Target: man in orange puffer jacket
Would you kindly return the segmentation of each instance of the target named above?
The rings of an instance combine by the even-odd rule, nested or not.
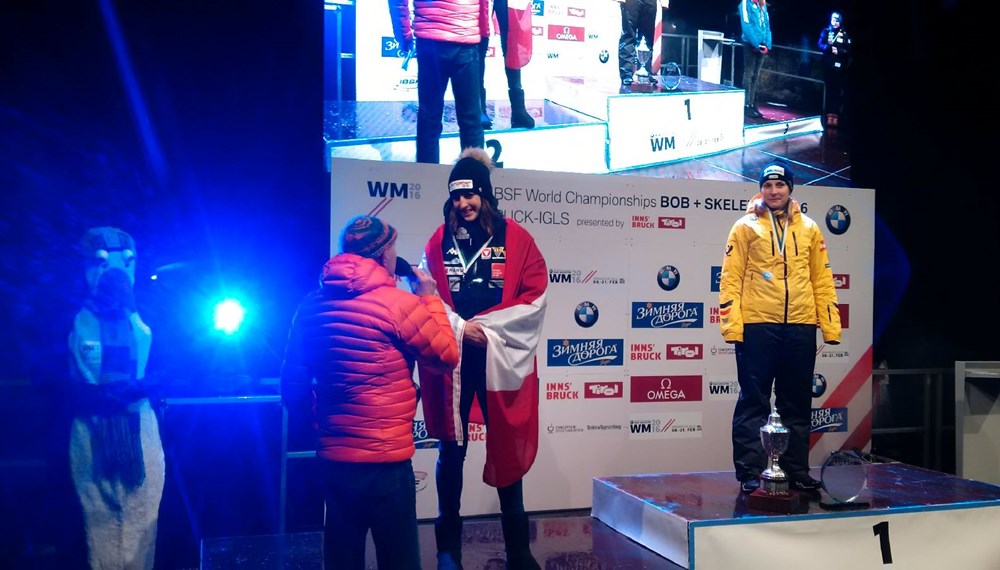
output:
[[[412,374],[416,363],[448,375],[458,363],[458,347],[433,277],[416,267],[410,293],[398,288],[395,279],[397,230],[373,216],[358,216],[349,221],[340,236],[340,253],[329,259],[322,269],[319,288],[306,296],[295,314],[281,374],[282,398],[291,415],[313,409],[318,423],[318,456],[324,463],[326,512],[324,550],[326,568],[364,569],[366,533],[371,529],[379,568],[420,569],[420,561],[416,509],[415,480],[411,460],[415,450],[412,429],[418,397]]]

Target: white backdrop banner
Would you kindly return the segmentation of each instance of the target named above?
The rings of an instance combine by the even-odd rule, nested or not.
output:
[[[549,266],[549,301],[538,358],[540,378],[540,437],[537,461],[525,480],[525,508],[532,511],[590,508],[593,478],[633,474],[731,470],[731,417],[738,390],[733,349],[723,342],[719,328],[718,287],[724,244],[730,229],[757,190],[757,184],[499,169],[491,176],[501,209],[532,232]],[[871,433],[871,364],[875,194],[873,190],[797,186],[793,195],[823,230],[837,284],[844,328],[842,345],[818,347],[814,392],[810,462],[818,467],[830,452],[845,447],[869,448]],[[442,222],[450,166],[335,158],[331,162],[331,251],[335,251],[338,232],[354,214],[374,214],[399,229],[398,253],[416,264],[429,237]],[[498,513],[496,492],[481,482],[486,429],[474,425],[466,466],[462,514]],[[428,519],[437,515],[433,479],[437,442],[428,439],[417,416],[418,517]]]

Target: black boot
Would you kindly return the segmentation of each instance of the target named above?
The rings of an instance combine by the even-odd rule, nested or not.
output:
[[[525,107],[524,90],[519,88],[510,88],[509,93],[511,108],[511,128],[525,128],[530,129],[535,127],[535,121],[527,111]]]
[[[534,558],[530,550],[530,539],[529,520],[527,514],[522,512],[518,514],[501,514],[501,520],[507,560],[506,569],[511,570],[541,570],[539,564]]]
[[[439,517],[435,523],[435,535],[437,551],[437,570],[462,570],[461,558],[461,548],[462,522],[461,518],[456,519],[452,517]]]
[[[483,130],[488,130],[492,129],[492,121],[487,113],[487,107],[486,90],[481,88],[481,122]]]

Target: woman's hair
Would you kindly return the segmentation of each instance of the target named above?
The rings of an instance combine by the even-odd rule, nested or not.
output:
[[[498,222],[502,220],[502,214],[493,208],[487,200],[481,198],[481,206],[477,220],[485,232],[490,236],[494,235],[495,228]],[[448,212],[447,221],[448,228],[453,234],[457,232],[461,221],[461,218],[453,202],[449,200],[451,207]]]

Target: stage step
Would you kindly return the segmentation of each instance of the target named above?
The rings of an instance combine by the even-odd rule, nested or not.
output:
[[[859,499],[871,503],[869,508],[861,510],[826,511],[813,501],[802,514],[777,514],[751,510],[732,472],[657,474],[594,478],[592,515],[636,542],[689,570],[730,570],[735,568],[883,570],[889,564],[896,568],[917,569],[961,568],[983,570],[997,568],[1000,561],[1000,487],[898,463],[868,464],[868,488]]]

